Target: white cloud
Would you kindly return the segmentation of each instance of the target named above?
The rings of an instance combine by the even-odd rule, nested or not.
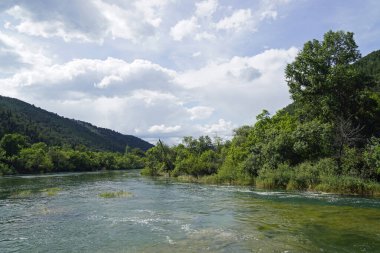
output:
[[[23,42],[17,38],[0,31],[0,55],[1,59],[0,64],[1,75],[2,74],[12,75],[15,71],[18,71],[29,68],[37,68],[40,66],[46,66],[52,63],[51,59],[46,56],[46,52],[39,46],[34,45],[34,43],[27,43]]]
[[[211,116],[215,109],[210,107],[204,106],[198,106],[187,109],[187,110],[190,114],[191,115],[190,119],[192,120],[205,119],[209,118]]]
[[[197,23],[197,18],[193,17],[191,18],[186,20],[182,20],[177,23],[176,25],[171,28],[170,33],[170,34],[174,40],[179,41],[181,41],[184,37],[189,36],[195,32],[199,26]]]
[[[78,40],[84,42],[89,42],[93,40],[82,33],[76,32],[68,32],[66,31],[64,23],[56,21],[33,22],[29,20],[27,20],[14,27],[10,26],[9,25],[9,29],[14,29],[21,33],[34,36],[40,36],[46,38],[61,37],[64,41],[68,42],[74,40]]]
[[[19,21],[19,23],[15,25],[9,22],[6,23],[5,28],[12,30],[16,30],[17,32],[33,36],[39,36],[45,38],[49,38],[58,37],[62,38],[66,42],[72,41],[89,42],[93,41],[100,42],[102,39],[96,38],[90,33],[83,32],[74,28],[69,28],[65,22],[65,20],[35,20],[33,13],[21,6],[16,5],[6,11],[7,14],[11,16],[15,19]]]
[[[104,127],[111,128],[124,133],[135,134],[148,140],[154,141],[160,138],[172,143],[187,135],[218,135],[222,137],[230,137],[233,128],[242,124],[252,123],[256,114],[263,108],[274,110],[286,105],[289,100],[283,74],[284,65],[295,57],[295,49],[268,50],[260,54],[234,58],[234,55],[245,55],[246,51],[237,46],[266,20],[275,20],[279,15],[278,2],[260,1],[245,7],[223,6],[221,1],[209,0],[180,2],[173,0],[129,0],[77,0],[67,7],[61,0],[38,1],[18,0],[17,6],[10,4],[0,16],[5,28],[0,28],[0,55],[6,64],[0,67],[0,94],[19,98],[67,117],[80,119]],[[4,71],[7,64],[16,66]]]
[[[215,116],[222,112],[226,120],[231,120],[240,124],[248,124],[252,122],[257,114],[264,108],[273,111],[284,106],[291,101],[289,99],[288,88],[284,79],[284,69],[287,63],[291,62],[298,52],[296,48],[291,48],[287,50],[267,50],[260,54],[250,57],[234,57],[229,60],[212,62],[200,69],[187,71],[177,76],[176,81],[178,83],[188,90],[189,93],[196,94],[198,101],[202,101],[215,108]]]
[[[176,7],[183,5],[174,0],[133,0],[129,1],[115,0],[77,0],[68,6],[64,5],[60,0],[50,0],[49,4],[25,0],[18,0],[17,4],[7,10],[8,15],[14,18],[5,22],[4,28],[31,36],[39,37],[47,39],[60,38],[67,42],[96,43],[101,45],[110,38],[127,40],[135,45],[139,44],[144,45],[148,48],[152,48],[159,43],[166,43],[167,32],[176,41],[181,41],[188,36],[196,41],[223,39],[219,32],[223,30],[234,31],[255,31],[261,21],[269,19],[276,19],[278,13],[276,8],[285,1],[261,1],[254,4],[254,8],[240,9],[220,5],[218,0],[204,0],[193,3],[194,11],[189,19],[180,19],[173,27],[173,16],[181,17],[185,13],[176,13]],[[214,17],[223,17],[218,22],[214,23]],[[258,10],[253,13],[253,9]],[[230,14],[225,16],[226,12]]]
[[[196,16],[203,17],[208,17],[212,16],[217,9],[218,5],[218,0],[203,0],[205,1],[197,2],[196,5],[196,10],[195,12]]]
[[[86,43],[92,42],[101,43],[110,36],[114,39],[121,38],[136,43],[147,37],[152,36],[156,33],[155,29],[159,27],[162,21],[162,16],[165,8],[172,0],[142,0],[125,2],[121,1],[95,0],[91,1],[83,0],[77,0],[68,6],[62,5],[59,0],[50,0],[51,3],[42,7],[46,8],[44,13],[36,9],[41,4],[26,0],[20,0],[18,5],[14,5],[5,12],[19,22],[5,22],[5,28],[27,35],[45,38],[51,38],[56,37],[61,38],[66,42],[73,42],[71,41]]]
[[[30,70],[21,71],[6,79],[0,79],[0,84],[7,84],[16,87],[26,87],[22,90],[36,96],[46,95],[63,98],[72,95],[71,91],[75,91],[79,94],[82,93],[86,94],[118,95],[127,93],[132,90],[146,88],[157,88],[166,89],[173,85],[171,81],[175,76],[175,72],[145,60],[135,60],[129,63],[119,59],[111,58],[107,58],[106,60],[76,59],[61,65],[49,65]],[[62,91],[57,93],[57,90]]]
[[[221,136],[225,138],[231,137],[233,130],[234,129],[238,126],[236,125],[234,125],[231,121],[227,121],[223,119],[219,119],[217,123],[212,124],[208,124],[200,126],[198,126],[199,130],[205,134],[207,135],[214,136]]]
[[[103,88],[109,86],[111,83],[116,82],[121,82],[123,80],[120,76],[114,75],[108,75],[110,76],[105,76],[100,82],[95,84],[95,87]]]
[[[232,30],[230,29],[236,30],[240,30],[247,27],[251,26],[253,19],[252,13],[250,9],[241,9],[236,11],[231,15],[231,16],[223,18],[223,19],[216,23],[216,29],[223,30]]]
[[[169,102],[177,106],[181,106],[183,104],[182,103],[179,98],[170,93],[166,93],[150,90],[136,90],[132,92],[132,94],[131,98],[138,99],[136,100],[144,101],[145,105],[149,107],[155,106],[161,103],[167,103]]]
[[[228,60],[211,62],[202,68],[181,72],[166,68],[146,60],[136,60],[129,62],[114,58],[108,58],[104,60],[84,59],[76,59],[63,64],[50,65],[28,70],[21,71],[8,78],[0,79],[0,91],[5,90],[20,98],[68,117],[81,119],[103,127],[112,128],[125,133],[137,134],[145,138],[170,138],[191,135],[197,136],[207,134],[211,135],[216,134],[222,137],[228,137],[237,125],[252,123],[255,116],[264,108],[271,110],[282,107],[289,102],[287,88],[284,82],[283,70],[287,62],[293,60],[297,52],[294,47],[287,50],[267,50],[260,54],[250,57],[234,57]]]
[[[200,56],[203,54],[199,51],[198,51],[194,53],[193,52],[192,57],[194,57],[195,58]]]
[[[265,10],[267,11],[263,11],[261,14],[261,18],[260,19],[262,20],[267,19],[271,19],[275,20],[276,19],[278,14],[277,11],[271,10]]]
[[[142,23],[136,23],[136,25],[141,27],[134,27],[130,24],[134,24],[133,20],[131,20],[132,13],[131,13],[115,4],[109,4],[104,2],[100,0],[94,2],[100,11],[101,9],[101,14],[105,17],[108,22],[108,31],[111,35],[113,39],[121,38],[129,40],[136,42],[140,35],[139,33],[142,28]]]
[[[216,39],[216,36],[213,34],[206,32],[200,32],[202,33],[197,33],[194,38],[197,41],[208,40],[212,40]]]
[[[163,124],[161,125],[155,125],[151,126],[148,130],[148,132],[153,133],[169,133],[178,132],[181,128],[181,126],[180,125],[172,126],[166,126]]]
[[[121,1],[117,5],[114,0],[111,4],[106,0],[94,0],[94,3],[101,15],[106,19],[107,27],[105,36],[109,34],[114,39],[120,38],[128,40],[136,44],[144,41],[146,38],[155,36],[162,22],[165,7],[172,1],[170,0],[151,0]]]
[[[166,5],[169,3],[169,0],[139,0],[134,3],[135,6],[137,11],[141,12],[144,18],[145,22],[153,26],[154,27],[159,27],[162,21],[161,13]]]

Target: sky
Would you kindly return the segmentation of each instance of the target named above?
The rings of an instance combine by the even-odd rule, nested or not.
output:
[[[65,117],[86,121],[98,126],[137,136],[154,143],[160,138],[170,144],[178,143],[185,136],[208,135],[212,137],[231,138],[234,129],[240,126],[254,124],[256,116],[264,109],[274,113],[291,102],[284,74],[284,67],[293,61],[305,42],[314,39],[322,40],[324,32],[340,30],[354,32],[355,39],[363,56],[380,48],[380,0],[161,0],[0,0],[0,95],[17,98]]]

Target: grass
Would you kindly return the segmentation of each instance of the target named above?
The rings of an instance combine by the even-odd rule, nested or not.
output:
[[[39,195],[37,194],[42,194],[49,197],[55,196],[59,193],[58,192],[62,190],[62,189],[57,187],[53,187],[51,188],[47,188],[39,190],[18,190],[12,193],[11,193],[10,197],[13,198],[26,198],[30,197],[34,194]]]
[[[25,198],[29,197],[33,194],[31,190],[20,190],[13,192],[11,195],[12,198]]]
[[[254,185],[254,180],[251,178],[239,178],[232,180],[223,178],[216,174],[212,174],[214,175],[208,175],[204,176],[196,177],[189,175],[181,175],[177,177],[172,177],[176,180],[180,182],[189,183],[210,184],[221,185],[230,185],[249,186]]]
[[[122,198],[131,197],[134,195],[130,192],[124,191],[119,191],[115,192],[103,192],[98,195],[99,197],[104,198]]]
[[[314,188],[315,190],[325,192],[335,193],[342,194],[363,195],[376,196],[380,196],[380,184],[376,182],[348,176],[344,176],[336,177],[332,176],[330,177],[326,177],[322,178],[322,182]]]
[[[380,183],[364,179],[347,176],[321,176],[315,177],[306,173],[292,173],[289,171],[268,171],[259,176],[256,180],[246,178],[244,179],[226,180],[218,175],[215,175],[196,177],[189,175],[182,175],[172,178],[180,182],[193,183],[226,185],[237,185],[246,186],[250,185],[260,189],[266,189],[268,190],[279,189],[291,191],[313,191],[331,193],[346,195],[350,195],[373,196],[380,197]]]
[[[180,175],[172,177],[177,181],[189,183],[216,184],[219,185],[230,185],[253,186],[257,188],[271,190],[278,189],[292,191],[311,191],[331,193],[346,195],[350,195],[373,196],[380,197],[380,183],[373,180],[347,175],[337,175],[333,174],[336,169],[336,165],[333,159],[323,159],[315,164],[308,162],[303,163],[293,167],[286,164],[281,164],[275,169],[263,169],[259,171],[259,175],[254,178],[243,174],[233,173],[229,170],[221,170],[216,174],[197,177],[189,175]]]
[[[40,191],[50,197],[57,195],[62,189],[57,187],[52,187],[54,188],[47,188]]]

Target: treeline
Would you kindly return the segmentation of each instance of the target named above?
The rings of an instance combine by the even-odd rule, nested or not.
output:
[[[73,148],[69,146],[49,146],[45,143],[41,142],[31,144],[29,137],[19,134],[5,134],[0,141],[0,175],[24,174],[39,173],[66,172],[94,171],[101,170],[139,169],[144,167],[143,159],[144,153],[139,149],[127,147],[124,154],[112,152],[91,151],[82,145],[77,146]]]
[[[363,64],[357,67],[361,57],[352,33],[340,31],[336,32],[328,31],[322,41],[314,40],[307,42],[299,53],[294,62],[288,65],[285,71],[286,77],[293,103],[289,106],[272,116],[265,109],[257,118],[257,122],[252,126],[244,126],[236,129],[232,140],[223,143],[218,139],[213,140],[207,136],[196,139],[186,136],[181,144],[171,147],[158,142],[157,146],[147,151],[143,174],[150,175],[167,174],[181,179],[215,183],[241,184],[254,185],[266,188],[279,188],[295,190],[315,190],[354,194],[380,194],[380,98],[376,83],[375,76],[367,75],[363,70]]]

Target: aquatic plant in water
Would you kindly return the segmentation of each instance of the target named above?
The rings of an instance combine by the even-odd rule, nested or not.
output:
[[[57,195],[59,191],[63,190],[62,189],[57,187],[52,187],[54,188],[47,188],[40,191],[50,197],[53,196]]]
[[[130,192],[124,191],[118,191],[116,192],[103,192],[98,195],[99,197],[106,198],[115,198],[130,197],[134,195]]]
[[[32,195],[32,191],[30,190],[18,190],[12,193],[11,194],[11,198],[26,198],[31,196]]]

